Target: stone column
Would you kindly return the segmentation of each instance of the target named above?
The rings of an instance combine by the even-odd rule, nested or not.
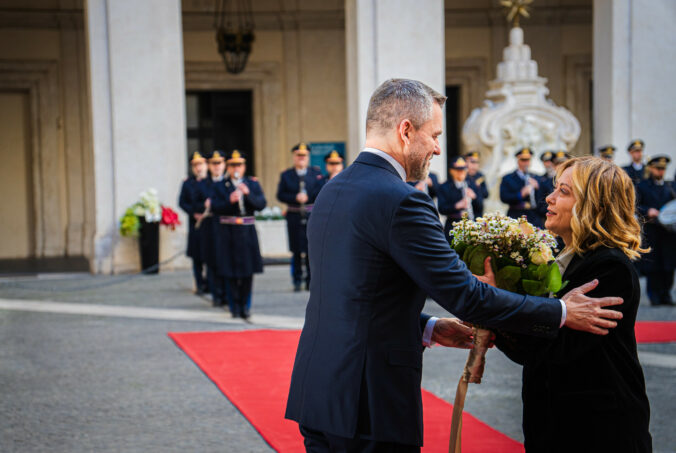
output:
[[[138,200],[140,192],[149,188],[156,188],[161,202],[178,210],[177,200],[181,182],[186,175],[185,130],[185,103],[181,13],[180,0],[88,0],[85,7],[88,51],[88,73],[90,86],[95,206],[94,258],[91,263],[91,271],[102,273],[136,270],[140,267],[137,240],[118,237],[118,220],[128,206]],[[168,234],[162,231],[160,259],[166,258],[184,247],[184,229]]]
[[[444,0],[426,0],[423,7],[417,0],[346,0],[346,40],[348,108],[348,131],[347,158],[351,162],[362,149],[365,139],[365,126],[366,112],[371,94],[378,85],[390,78],[408,78],[420,80],[441,93],[445,93],[444,12]],[[433,158],[431,168],[444,180],[446,175],[445,135],[441,136],[443,155]]]
[[[625,149],[631,139],[640,138],[646,142],[645,155],[666,154],[671,156],[672,162],[667,171],[667,177],[671,178],[676,167],[676,150],[673,145],[674,139],[673,125],[676,121],[676,85],[672,79],[676,71],[676,61],[670,57],[676,47],[676,34],[672,33],[676,15],[676,3],[672,0],[594,0],[594,57],[593,66],[594,139],[595,147],[612,144],[617,147],[615,162],[623,166],[631,160]]]

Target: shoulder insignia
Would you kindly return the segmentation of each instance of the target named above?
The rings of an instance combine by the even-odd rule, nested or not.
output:
[[[323,178],[324,177],[320,174],[318,174],[317,176],[316,174],[316,179],[319,180]]]
[[[484,182],[485,178],[485,177],[482,176],[480,177],[475,180],[475,183],[476,185],[480,185]]]
[[[256,182],[258,182],[258,178],[254,176],[252,176],[248,178],[251,179],[249,180]]]
[[[226,187],[230,187],[231,184],[229,180],[227,181],[226,181],[225,185]]]

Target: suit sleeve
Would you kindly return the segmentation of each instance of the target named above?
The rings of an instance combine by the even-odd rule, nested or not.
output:
[[[392,217],[389,233],[389,249],[391,257],[420,287],[444,308],[463,320],[498,328],[539,336],[551,337],[557,334],[561,318],[561,306],[559,300],[518,295],[483,284],[473,276],[455,252],[449,248],[434,207],[427,195],[417,191],[408,192]]]

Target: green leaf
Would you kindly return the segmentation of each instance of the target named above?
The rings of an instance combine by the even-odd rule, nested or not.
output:
[[[521,281],[523,289],[526,293],[532,295],[536,296],[540,296],[547,292],[546,289],[545,283],[541,281],[524,279]]]
[[[521,279],[521,268],[517,266],[506,266],[498,270],[496,277],[496,282],[498,287],[513,292],[517,292],[518,288],[518,284]]]
[[[462,257],[465,250],[467,249],[468,245],[468,244],[464,242],[461,242],[459,243],[453,247],[457,254],[461,257]]]
[[[464,251],[462,257],[462,261],[464,261],[467,265],[469,262],[469,256],[473,250],[478,246],[475,245],[469,245]]]
[[[538,266],[537,265],[537,269],[535,273],[536,277],[536,280],[545,280],[551,270],[551,268],[550,264],[542,264]],[[558,268],[558,266],[554,263],[552,263],[554,266]]]
[[[486,258],[490,256],[494,258],[493,254],[487,250],[483,247],[479,247],[472,252],[470,259],[469,268],[472,273],[476,275],[484,275],[484,262]]]
[[[549,267],[546,277],[544,281],[547,291],[554,293],[557,293],[562,287],[562,279],[558,265],[554,261]]]

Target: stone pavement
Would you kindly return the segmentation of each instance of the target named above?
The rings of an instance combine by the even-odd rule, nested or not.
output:
[[[255,277],[252,324],[232,319],[221,310],[211,307],[209,300],[191,294],[192,279],[188,271],[165,273],[153,276],[91,276],[87,274],[55,274],[16,278],[0,278],[0,419],[0,452],[155,452],[212,451],[265,452],[271,450],[259,435],[201,371],[167,338],[167,332],[301,327],[308,292],[292,293],[288,266],[267,266],[265,274]],[[483,384],[470,386],[465,410],[510,436],[521,441],[520,368],[493,349],[489,351]],[[652,411],[651,423],[655,452],[673,452],[676,445],[676,344],[638,346],[644,369]],[[423,386],[451,403],[467,352],[436,347],[425,352]],[[640,320],[676,320],[676,308],[651,307],[644,302],[638,311]],[[444,311],[431,301],[425,311],[440,315]]]

